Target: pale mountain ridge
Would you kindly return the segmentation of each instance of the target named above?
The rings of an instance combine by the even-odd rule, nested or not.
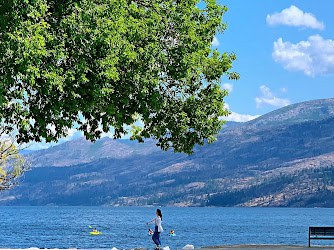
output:
[[[92,162],[100,159],[107,158],[117,159],[131,157],[134,155],[145,155],[159,150],[155,145],[155,144],[152,140],[148,140],[144,143],[137,145],[139,143],[126,140],[114,140],[108,137],[103,138],[93,143],[87,140],[83,137],[48,148],[33,152],[29,154],[29,159],[34,163],[32,167],[46,167],[55,166],[59,167],[70,166],[79,164]]]
[[[293,104],[284,107],[273,111],[263,115],[257,118],[246,123],[248,127],[255,128],[259,128],[277,126],[282,125],[293,124],[313,120],[311,121],[316,121],[328,118],[329,117],[334,116],[334,97],[329,99],[322,99]]]
[[[89,142],[83,137],[63,143],[59,145],[51,147],[47,149],[37,151],[29,154],[29,156],[34,163],[34,167],[49,166],[68,166],[91,162],[95,161],[102,158],[113,158],[115,159],[131,157],[134,155],[145,155],[160,151],[153,140],[146,140],[145,143],[137,143],[136,141],[122,140],[114,140],[107,137],[101,139],[94,143]],[[226,134],[243,135],[245,130],[270,128],[276,126],[299,123],[307,121],[318,121],[329,117],[334,116],[334,98],[328,99],[314,100],[296,104],[289,105],[261,116],[249,122],[237,124],[233,123],[224,127],[218,138],[223,138]],[[248,140],[249,142],[258,140],[257,136],[251,136]],[[196,147],[195,152],[199,150],[200,147]],[[238,139],[234,142],[238,145]]]
[[[205,206],[315,206],[334,206],[334,202],[328,202],[334,194],[334,167],[334,118],[333,113],[334,99],[312,101],[288,106],[265,115],[267,118],[260,117],[253,121],[239,125],[234,125],[219,134],[218,140],[209,146],[196,147],[194,155],[177,154],[161,151],[152,140],[141,144],[127,140],[115,141],[105,138],[93,144],[81,139],[62,144],[53,148],[34,153],[31,158],[40,166],[27,173],[25,182],[15,189],[5,193],[0,200],[1,205],[46,205],[50,204],[63,205],[151,205]],[[71,166],[60,168],[55,166]]]

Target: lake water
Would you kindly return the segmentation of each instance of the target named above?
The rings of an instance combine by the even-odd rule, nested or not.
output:
[[[144,207],[0,207],[0,248],[28,248],[32,247],[45,248],[109,249],[113,247],[120,249],[128,249],[141,247],[153,249],[154,245],[151,239],[147,234],[149,228],[154,229],[154,225],[146,226],[146,222],[154,218],[156,208]],[[308,226],[334,226],[334,209],[316,208],[305,209],[301,208],[182,208],[162,207],[164,233],[161,238],[163,246],[168,246],[172,249],[179,249],[188,244],[193,244],[196,248],[205,246],[216,245],[249,244],[263,244],[308,245]],[[88,226],[95,227],[104,234],[95,236],[88,233],[92,230]],[[315,245],[326,244],[334,244],[333,242],[313,241]],[[171,229],[175,229],[176,237],[169,237],[168,233]]]

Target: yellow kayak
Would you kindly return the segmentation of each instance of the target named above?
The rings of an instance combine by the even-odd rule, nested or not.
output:
[[[102,232],[90,232],[90,235],[97,235],[102,234]]]

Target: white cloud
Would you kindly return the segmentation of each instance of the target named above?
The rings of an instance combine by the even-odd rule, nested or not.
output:
[[[49,124],[47,125],[47,129],[49,129],[52,133],[53,134],[55,135],[56,133],[56,129],[55,125],[51,124]]]
[[[53,146],[49,143],[50,144],[44,143],[33,143],[27,148],[25,149],[30,150],[40,150],[48,148],[51,146]]]
[[[69,137],[73,137],[76,132],[79,132],[75,129],[72,128],[68,130],[68,135]]]
[[[240,122],[246,122],[254,119],[260,116],[261,115],[257,115],[253,116],[248,114],[240,114],[233,112],[231,112],[233,113],[228,116],[223,118],[223,120],[229,121]]]
[[[212,43],[212,46],[219,46],[220,44],[219,39],[218,41],[217,37],[214,36]]]
[[[230,107],[228,103],[224,103],[224,107],[228,110],[230,109]]]
[[[113,138],[113,135],[115,135],[111,132],[107,132],[109,133],[103,133],[101,134],[101,138],[106,137]]]
[[[286,99],[282,99],[274,96],[274,95],[270,90],[269,88],[264,85],[263,85],[259,87],[262,94],[262,96],[260,97],[255,97],[256,107],[259,108],[264,104],[266,104],[277,107],[281,107],[286,106],[290,104],[290,100]]]
[[[60,143],[67,141],[68,141],[79,138],[80,137],[84,136],[83,131],[79,131],[75,128],[72,128],[68,130],[68,135],[65,137],[60,139],[59,142]]]
[[[274,44],[274,50],[272,54],[274,61],[282,65],[285,69],[293,71],[303,71],[307,76],[311,76],[313,77],[318,74],[323,75],[328,75],[334,73],[334,41],[330,39],[325,40],[319,35],[315,35],[309,37],[307,41],[302,41],[298,43],[294,44],[289,42],[283,42],[282,38],[279,38]]]
[[[227,83],[225,83],[222,85],[223,89],[227,89],[230,94],[233,90],[233,86],[234,88],[233,84]]]
[[[293,5],[288,8],[283,10],[279,13],[275,13],[271,15],[268,14],[266,20],[268,24],[272,26],[282,24],[282,25],[307,27],[310,28],[324,30],[325,26],[323,22],[318,21],[312,13],[305,13],[297,7]]]
[[[226,117],[222,117],[221,119],[227,121],[242,122],[246,122],[254,119],[260,116],[261,115],[256,115],[254,116],[246,114],[239,114],[235,112],[231,112],[233,113],[231,114]],[[226,109],[230,110],[230,107],[228,103],[225,103],[224,105]]]

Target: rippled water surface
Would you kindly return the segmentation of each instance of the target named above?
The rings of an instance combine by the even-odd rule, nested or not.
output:
[[[0,248],[27,248],[31,247],[46,248],[109,249],[113,247],[120,249],[127,249],[141,247],[153,249],[154,245],[151,239],[147,234],[149,227],[144,223],[155,217],[155,208],[143,207],[0,207]],[[179,249],[189,243],[197,247],[213,245],[249,244],[277,244],[308,245],[308,226],[334,226],[334,209],[320,208],[303,209],[299,208],[169,208],[161,208],[163,215],[163,226],[165,230],[161,237],[163,246],[168,246],[172,249]],[[95,227],[104,234],[95,236],[88,233],[92,230],[88,226]],[[176,237],[166,235],[171,229],[175,229]],[[334,244],[334,242],[313,241],[317,244]],[[154,228],[152,223],[149,228]]]

